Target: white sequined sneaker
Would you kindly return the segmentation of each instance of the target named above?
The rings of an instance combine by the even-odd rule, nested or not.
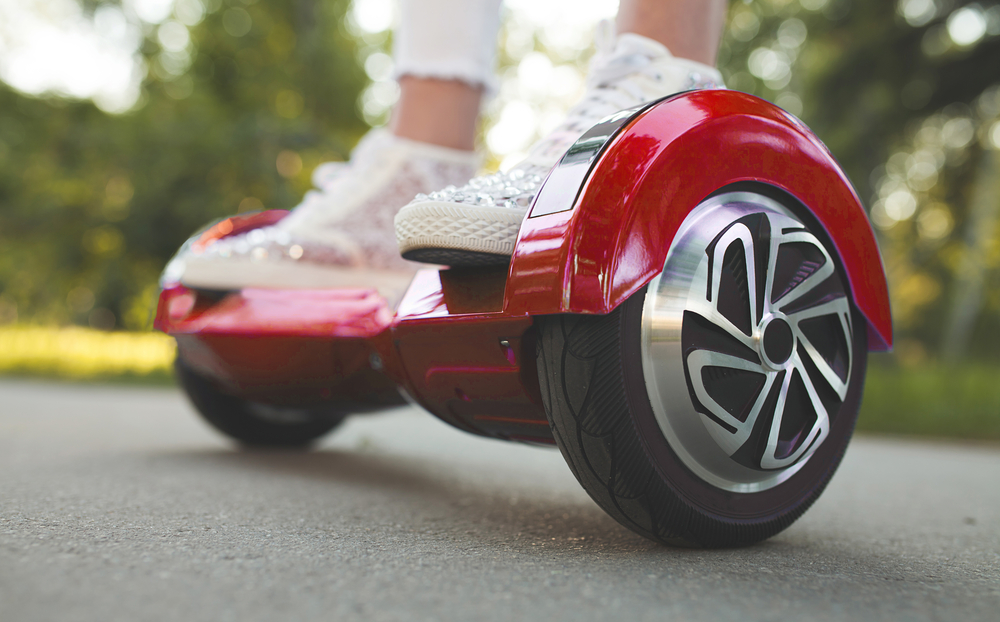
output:
[[[395,213],[416,194],[447,185],[464,184],[476,171],[478,159],[472,152],[451,149],[400,138],[385,130],[373,130],[357,145],[349,162],[321,164],[313,173],[316,190],[309,191],[300,205],[276,224],[218,240],[206,246],[188,244],[166,269],[179,283],[195,289],[232,290],[248,288],[299,288],[360,287],[406,283],[419,266],[400,258],[392,226]]]
[[[723,87],[722,76],[716,69],[693,61],[673,57],[664,45],[636,34],[622,34],[616,38],[609,32],[598,44],[599,50],[589,69],[586,93],[580,103],[571,109],[565,122],[534,146],[525,160],[508,171],[472,179],[468,184],[419,195],[399,211],[395,219],[396,234],[401,255],[410,260],[454,266],[477,266],[509,263],[520,225],[544,177],[572,144],[587,130],[606,116],[685,90]]]

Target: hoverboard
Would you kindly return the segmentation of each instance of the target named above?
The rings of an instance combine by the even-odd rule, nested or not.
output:
[[[844,455],[860,406],[868,352],[891,349],[892,331],[885,275],[871,226],[854,190],[828,150],[795,118],[758,98],[724,89],[683,93],[605,119],[582,136],[550,172],[524,218],[509,266],[477,269],[419,270],[397,301],[373,287],[349,286],[316,290],[196,291],[168,281],[160,297],[156,326],[177,339],[179,382],[202,415],[224,434],[249,445],[307,445],[336,426],[349,414],[391,408],[411,400],[455,427],[488,437],[558,446],[581,484],[600,506],[628,528],[660,542],[704,546],[734,546],[762,540],[789,526],[818,497]],[[283,211],[226,220],[206,234],[213,239],[274,223]]]

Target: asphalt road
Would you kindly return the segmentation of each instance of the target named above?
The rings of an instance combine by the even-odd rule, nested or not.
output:
[[[829,490],[803,518],[779,536],[751,548],[720,551],[680,550],[658,546],[631,533],[606,516],[580,489],[557,451],[479,439],[447,427],[427,414],[407,409],[351,420],[313,453],[240,452],[202,425],[176,390],[85,386],[0,379],[0,621],[39,620],[523,620],[999,620],[1000,607],[1000,447],[856,438]]]

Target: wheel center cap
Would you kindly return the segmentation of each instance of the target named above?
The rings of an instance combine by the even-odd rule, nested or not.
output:
[[[790,357],[793,351],[795,342],[794,335],[788,322],[780,318],[771,318],[763,328],[761,340],[762,346],[762,353],[766,363],[776,368],[784,364]]]

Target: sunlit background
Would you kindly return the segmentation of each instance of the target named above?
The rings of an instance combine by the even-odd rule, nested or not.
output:
[[[384,124],[398,96],[391,53],[392,31],[399,14],[392,0],[0,0],[0,372],[92,376],[104,369],[95,351],[111,351],[105,371],[112,375],[127,371],[130,356],[139,376],[169,366],[169,344],[148,332],[161,266],[189,233],[212,218],[239,211],[292,207],[309,186],[309,173],[320,161],[344,159],[367,128]],[[852,178],[876,228],[889,277],[897,339],[896,354],[876,360],[869,392],[899,395],[904,377],[922,387],[954,386],[958,378],[981,377],[984,388],[967,388],[976,409],[1000,412],[1000,400],[992,380],[1000,371],[1000,0],[733,0],[719,62],[729,87],[766,98],[803,119],[824,140]],[[499,90],[486,106],[481,134],[487,169],[510,166],[553,126],[582,93],[596,23],[616,13],[616,0],[507,0],[498,47]],[[98,331],[113,331],[117,346],[98,347]]]

